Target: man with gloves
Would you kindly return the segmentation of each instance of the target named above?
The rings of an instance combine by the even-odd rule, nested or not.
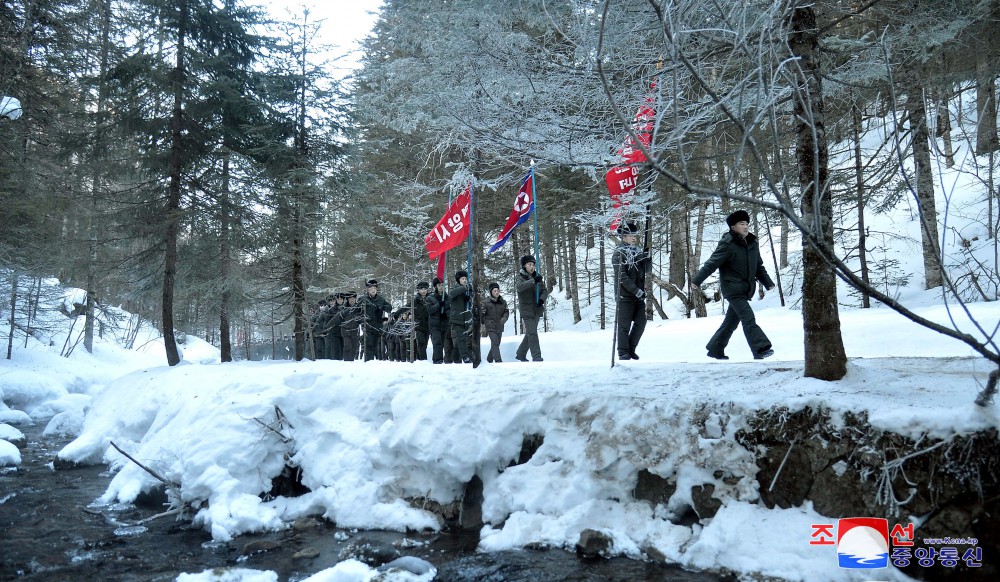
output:
[[[521,314],[524,331],[524,336],[516,352],[515,357],[518,361],[527,362],[527,354],[530,349],[532,361],[538,362],[543,361],[541,354],[537,330],[540,317],[544,317],[544,307],[548,292],[542,277],[535,269],[536,262],[533,256],[527,255],[520,258],[521,268],[518,273],[516,287],[519,310]]]
[[[692,291],[700,292],[700,285],[717,269],[719,273],[721,294],[730,304],[721,326],[706,345],[709,357],[726,361],[725,349],[732,335],[738,325],[742,324],[744,333],[755,359],[764,359],[774,354],[771,342],[756,322],[754,313],[749,302],[754,293],[757,280],[769,291],[775,286],[764,267],[755,235],[749,233],[749,214],[741,209],[729,215],[726,220],[729,230],[723,235],[714,252],[690,282]]]
[[[622,241],[615,250],[611,260],[614,272],[614,279],[617,285],[616,292],[617,351],[619,360],[639,359],[635,351],[646,327],[645,302],[645,287],[646,275],[651,272],[652,264],[649,252],[636,246],[639,229],[635,222],[630,221],[622,224],[616,230]]]

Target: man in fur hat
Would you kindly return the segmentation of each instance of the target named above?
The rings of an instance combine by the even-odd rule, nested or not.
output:
[[[469,352],[467,337],[472,321],[470,289],[467,271],[461,270],[456,272],[455,277],[456,285],[450,289],[448,295],[451,333],[454,351],[457,351],[463,363],[472,363],[472,358]]]
[[[377,279],[369,279],[366,283],[366,294],[359,303],[364,315],[365,324],[364,335],[364,343],[365,347],[364,360],[368,361],[375,358],[384,359],[384,355],[379,349],[384,331],[384,320],[392,310],[391,304],[380,295]]]
[[[652,263],[648,250],[639,249],[636,245],[639,228],[635,222],[629,220],[618,227],[617,232],[622,241],[614,251],[611,261],[614,272],[614,280],[617,284],[616,293],[617,351],[619,360],[639,359],[636,350],[646,325],[645,302],[646,293],[645,289],[646,275],[651,272]]]
[[[505,324],[509,316],[508,304],[500,294],[500,288],[498,283],[494,282],[489,285],[489,294],[486,301],[482,307],[482,318],[491,344],[487,359],[488,362],[502,362],[500,350],[501,339]]]
[[[726,360],[725,350],[732,335],[738,325],[742,324],[744,333],[755,359],[763,359],[774,355],[771,342],[755,321],[755,316],[749,302],[755,291],[756,281],[760,282],[768,291],[775,287],[763,264],[758,247],[757,237],[749,232],[749,214],[742,209],[729,215],[726,220],[729,230],[723,235],[714,252],[690,282],[692,291],[700,292],[700,286],[714,271],[719,270],[720,287],[723,297],[730,303],[722,324],[706,346],[708,356],[717,359]]]
[[[440,278],[436,277],[432,280],[433,291],[428,294],[428,299],[438,306],[436,311],[429,311],[429,326],[432,345],[432,363],[437,364],[445,363],[445,351],[448,314],[448,307],[443,282]]]
[[[535,257],[527,255],[520,258],[521,268],[518,273],[516,288],[518,299],[518,305],[524,329],[524,336],[521,343],[517,349],[515,357],[518,361],[527,362],[527,355],[530,349],[532,361],[543,361],[537,331],[539,319],[544,316],[544,307],[548,292],[542,277],[535,269],[536,264]]]
[[[428,339],[431,329],[431,318],[438,318],[440,306],[436,298],[429,293],[430,285],[425,280],[416,284],[416,294],[413,300],[413,311],[415,331],[414,354],[414,360],[426,360]]]
[[[352,291],[343,293],[346,303],[338,310],[334,317],[334,327],[340,327],[343,346],[343,361],[354,361],[358,354],[360,337],[359,329],[363,322],[363,314],[361,308],[356,305],[357,294]]]

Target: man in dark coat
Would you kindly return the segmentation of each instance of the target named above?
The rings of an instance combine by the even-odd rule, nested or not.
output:
[[[330,322],[327,334],[327,349],[328,357],[333,360],[343,360],[343,340],[341,327],[336,323],[335,316],[344,306],[344,293],[338,292],[333,295],[333,304],[330,313]]]
[[[447,310],[447,305],[443,282],[436,276],[433,280],[434,291],[427,296],[437,305],[437,311],[429,310],[428,318],[431,340],[433,345],[432,360],[433,364],[442,364],[445,360],[445,354],[444,349],[448,315]]]
[[[639,229],[636,223],[629,221],[620,225],[617,230],[622,241],[615,250],[611,260],[614,272],[614,280],[617,284],[616,294],[617,350],[619,360],[639,359],[636,350],[647,323],[645,312],[645,289],[646,275],[651,272],[652,262],[648,250],[639,249],[636,245]]]
[[[328,309],[328,302],[324,299],[320,299],[313,313],[310,317],[310,329],[313,342],[313,360],[324,359],[326,351],[326,345],[325,320]]]
[[[448,297],[450,318],[449,322],[453,345],[453,352],[457,352],[463,363],[472,363],[472,358],[469,352],[468,339],[467,335],[470,329],[472,321],[470,302],[470,290],[467,271],[460,270],[456,272],[455,277],[456,285],[449,290]]]
[[[482,308],[482,318],[491,344],[487,362],[502,362],[500,350],[501,339],[505,324],[509,316],[509,311],[506,300],[500,295],[500,288],[498,283],[494,282],[489,285],[489,295]]]
[[[392,309],[391,304],[380,295],[377,279],[369,279],[366,283],[366,293],[359,303],[364,315],[365,328],[364,333],[365,338],[364,342],[365,346],[364,360],[369,361],[376,358],[384,359],[384,351],[380,351],[381,342],[384,331],[384,322]]]
[[[416,294],[413,300],[413,315],[415,329],[414,360],[426,360],[428,339],[431,329],[430,319],[437,316],[440,310],[438,301],[434,296],[429,294],[429,285],[425,280],[416,284]]]
[[[715,270],[719,269],[720,287],[723,296],[730,304],[722,324],[706,346],[709,357],[723,360],[728,359],[724,352],[733,333],[738,325],[742,324],[744,333],[755,359],[764,359],[774,354],[770,341],[755,321],[755,316],[749,302],[755,290],[757,280],[769,291],[775,286],[763,265],[756,236],[749,232],[749,214],[745,211],[739,210],[729,215],[726,220],[730,230],[723,235],[715,251],[691,281],[692,291],[700,292],[700,286]]]
[[[537,330],[539,321],[544,315],[544,307],[548,292],[542,277],[535,269],[536,262],[533,256],[527,255],[520,258],[521,269],[518,273],[516,288],[518,299],[518,305],[524,329],[524,336],[516,352],[515,359],[526,363],[529,349],[533,361],[543,361],[541,354]]]
[[[356,292],[344,292],[345,304],[334,316],[334,326],[340,326],[343,345],[343,361],[354,361],[358,354],[359,348],[360,327],[363,322],[363,314],[361,309],[356,303]]]

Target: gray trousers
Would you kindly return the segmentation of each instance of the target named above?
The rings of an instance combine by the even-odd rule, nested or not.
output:
[[[532,360],[537,360],[542,359],[537,330],[539,322],[539,317],[532,317],[522,316],[522,321],[525,333],[523,338],[516,352],[516,357],[521,359],[525,358],[530,349]]]
[[[727,346],[734,331],[741,323],[747,342],[755,355],[771,347],[771,342],[763,331],[756,323],[754,313],[747,298],[738,296],[728,297],[729,306],[722,324],[706,345],[707,350],[715,354],[722,354]]]
[[[617,306],[617,349],[619,357],[635,353],[647,323],[645,312],[645,303],[640,300],[620,299]]]
[[[488,354],[487,361],[492,362],[501,362],[500,346],[502,333],[497,331],[487,331],[490,342],[490,349]]]

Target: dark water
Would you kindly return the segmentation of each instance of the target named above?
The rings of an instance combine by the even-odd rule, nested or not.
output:
[[[305,520],[282,532],[243,536],[226,543],[213,542],[208,533],[172,516],[158,518],[136,527],[133,523],[159,513],[160,508],[125,505],[101,507],[91,505],[104,492],[111,477],[104,466],[55,471],[50,462],[69,439],[40,437],[44,422],[31,427],[19,427],[29,439],[21,467],[0,470],[0,580],[115,581],[168,581],[185,572],[192,573],[218,567],[239,567],[277,572],[281,580],[300,580],[351,557],[376,566],[403,555],[420,557],[436,565],[440,581],[683,581],[700,582],[729,579],[710,574],[689,572],[676,567],[621,558],[588,562],[560,549],[476,553],[477,534],[403,534],[395,532],[341,530],[315,520]]]

